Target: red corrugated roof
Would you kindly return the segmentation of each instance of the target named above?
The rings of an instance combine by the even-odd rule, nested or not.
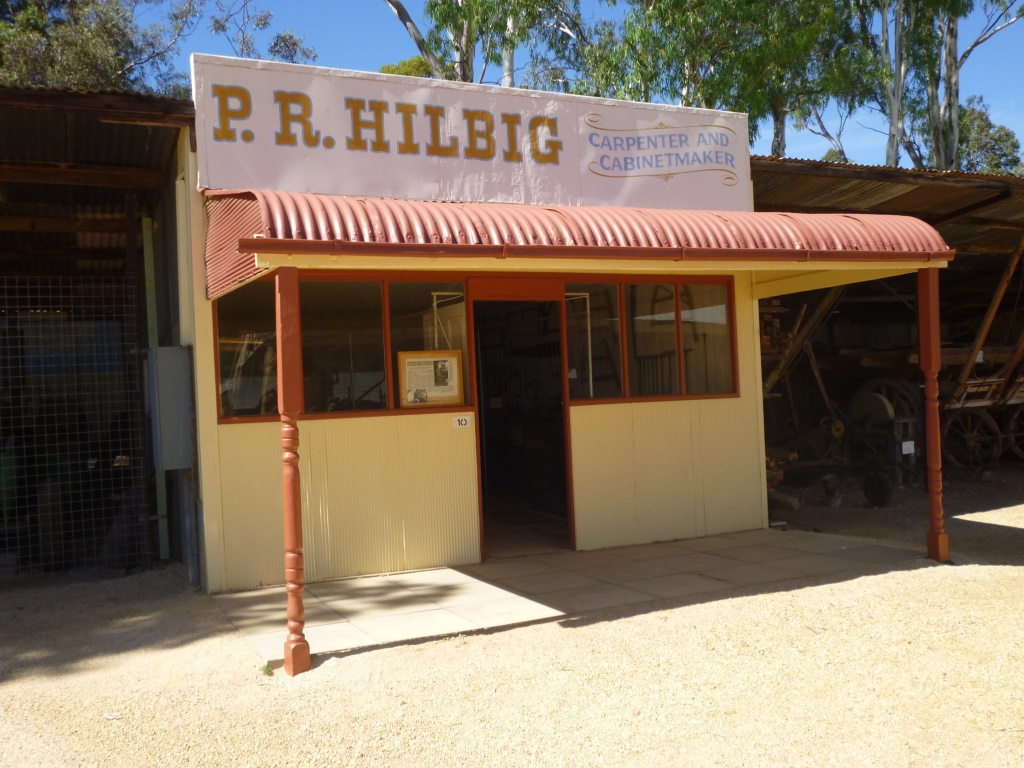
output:
[[[367,252],[435,253],[447,246],[453,252],[527,257],[532,255],[693,259],[749,259],[783,261],[866,261],[951,259],[952,254],[935,229],[914,217],[854,214],[804,214],[559,206],[400,200],[258,190],[206,191],[210,225],[207,244],[208,295],[213,297],[260,273],[251,253],[311,252],[338,253]]]

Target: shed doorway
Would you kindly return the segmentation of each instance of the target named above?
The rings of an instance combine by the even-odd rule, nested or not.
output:
[[[561,304],[556,301],[476,301],[473,305],[477,368],[483,509],[483,558],[517,556],[570,550],[571,542],[567,494],[564,407],[561,343]]]

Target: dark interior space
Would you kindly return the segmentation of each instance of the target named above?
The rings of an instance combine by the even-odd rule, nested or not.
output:
[[[473,303],[477,354],[484,509],[484,558],[562,551],[570,547],[567,503],[559,308],[558,302],[505,301]]]

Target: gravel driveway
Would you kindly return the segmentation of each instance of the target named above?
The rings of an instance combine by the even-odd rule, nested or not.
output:
[[[75,584],[58,579],[36,585],[0,581],[0,766],[596,766],[601,765],[676,766],[1024,766],[1024,551],[1007,554],[1005,541],[1023,541],[1024,507],[974,511],[975,550],[987,536],[1002,548],[995,561],[961,557],[957,566],[872,571],[853,577],[808,577],[776,589],[740,588],[706,598],[654,602],[498,631],[318,658],[314,670],[295,679],[261,674],[262,661],[209,598],[189,591],[181,567],[173,566],[124,579]]]

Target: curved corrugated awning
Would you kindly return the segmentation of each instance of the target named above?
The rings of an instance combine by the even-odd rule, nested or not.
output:
[[[206,192],[209,226],[206,252],[208,297],[213,298],[265,271],[253,256],[258,253],[486,256],[502,258],[569,257],[688,261],[831,262],[947,262],[953,255],[935,229],[914,217],[854,214],[805,214],[559,206],[400,200],[252,190]]]

